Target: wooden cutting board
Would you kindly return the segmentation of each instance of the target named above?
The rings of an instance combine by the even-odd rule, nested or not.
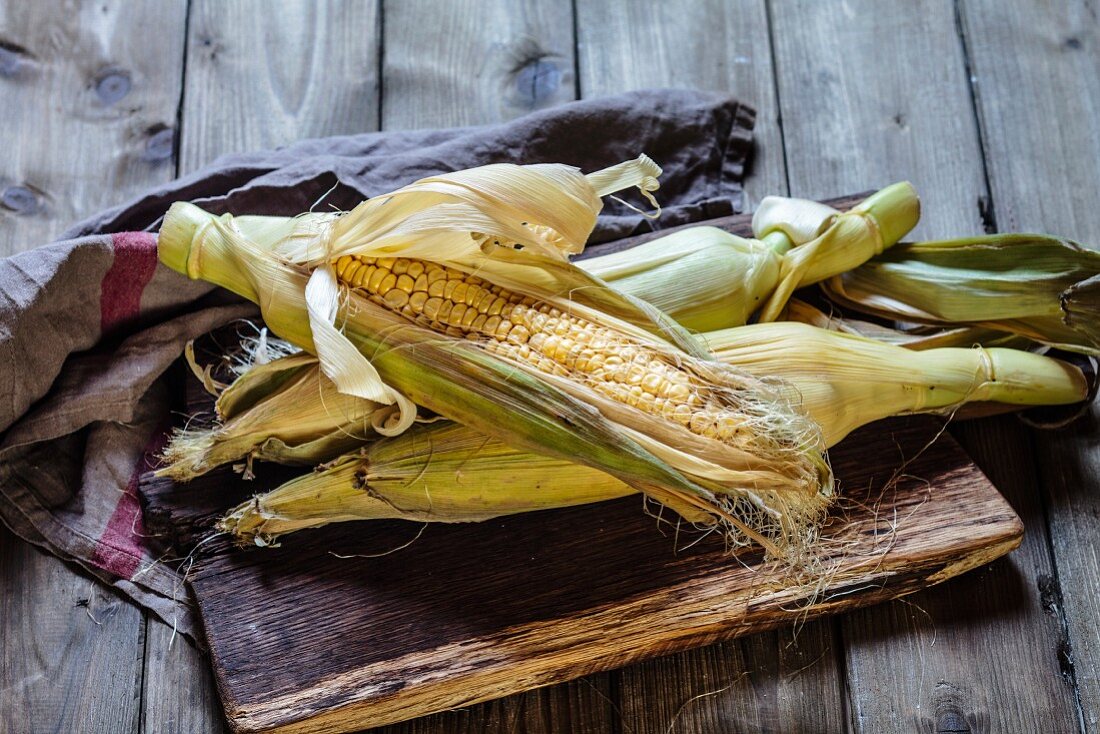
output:
[[[819,589],[791,583],[749,551],[732,558],[715,538],[680,532],[643,513],[641,499],[627,498],[599,505],[536,513],[473,525],[427,526],[403,522],[348,523],[286,536],[280,548],[238,550],[219,539],[206,543],[189,579],[199,605],[223,704],[235,731],[345,732],[411,718],[619,667],[636,661],[890,599],[942,581],[999,557],[1019,545],[1023,528],[1016,514],[957,444],[945,434],[928,445],[939,430],[938,421],[913,418],[884,422],[856,433],[830,452],[844,497],[825,532],[843,551],[834,558],[838,566]],[[142,485],[152,532],[172,531],[181,545],[208,529],[214,516],[248,495],[274,486],[287,476],[285,469],[265,469],[249,484],[229,474],[211,475],[179,487],[148,476]]]
[[[280,548],[239,550],[220,538],[202,544],[188,579],[199,606],[223,704],[232,727],[239,732],[345,732],[412,718],[575,678],[640,660],[890,599],[947,579],[1001,556],[1019,545],[1023,529],[1018,517],[976,466],[935,419],[911,418],[880,423],[855,433],[830,452],[842,497],[824,534],[839,551],[830,576],[819,585],[793,583],[750,551],[731,557],[718,539],[680,531],[645,514],[639,497],[460,526],[425,526],[395,521],[336,525],[285,537]],[[258,467],[256,480],[245,482],[226,470],[180,486],[148,476],[141,482],[148,530],[186,554],[223,511],[253,494],[273,488],[297,472],[277,467]],[[750,217],[741,215],[703,222],[743,235],[750,233]],[[590,248],[594,253],[616,251],[657,236],[650,234]],[[862,197],[846,197],[828,202],[845,209]],[[191,381],[186,415],[198,407]]]

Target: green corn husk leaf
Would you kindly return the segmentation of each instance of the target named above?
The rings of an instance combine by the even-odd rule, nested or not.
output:
[[[755,313],[761,321],[775,321],[793,291],[855,267],[893,245],[916,224],[919,217],[919,198],[911,185],[904,181],[882,189],[845,213],[816,202],[782,197],[766,197],[754,216],[753,227],[758,239],[745,239],[711,226],[691,227],[617,253],[577,261],[577,266],[611,284],[615,288],[649,303],[691,331],[702,332],[745,325]]]
[[[567,262],[563,254],[580,250],[606,189],[565,167],[500,165],[432,178],[363,205],[323,227],[304,217],[279,225],[289,229],[275,248],[259,247],[244,237],[232,216],[214,217],[190,205],[176,203],[168,213],[160,235],[161,261],[182,272],[214,282],[259,303],[269,329],[321,358],[322,370],[342,391],[394,406],[395,432],[409,426],[417,403],[508,444],[602,469],[669,506],[693,522],[724,522],[734,544],[755,541],[784,558],[803,547],[827,504],[832,482],[817,427],[791,406],[788,388],[693,356],[706,350],[651,307],[618,293]],[[342,254],[415,257],[442,263],[580,315],[690,371],[714,396],[743,414],[750,438],[737,446],[693,434],[672,421],[649,416],[568,379],[550,375],[490,353],[468,339],[455,339],[419,326],[355,293],[338,291],[331,263]],[[620,176],[619,183],[636,184],[639,180]]]
[[[1008,333],[1068,351],[1100,356],[1100,259],[1100,255],[1066,239],[1034,234],[1007,234],[939,241],[900,244],[855,270],[829,280],[824,286],[827,295],[841,305],[891,319],[938,325],[972,325]]]
[[[221,528],[234,534],[240,543],[266,545],[282,534],[339,521],[395,518],[426,522],[471,522],[514,513],[571,506],[617,498],[635,490],[604,472],[560,459],[517,450],[459,424],[443,423],[416,428],[400,436],[383,439],[337,460],[324,469],[299,478],[235,507],[221,522]],[[823,428],[828,445],[834,445],[857,427],[893,415],[920,412],[948,412],[978,400],[1020,405],[1061,404],[1081,401],[1087,396],[1087,381],[1077,368],[1048,357],[1010,349],[933,349],[919,353],[866,338],[795,323],[770,323],[712,332],[705,337],[721,358],[744,366],[747,370],[783,376],[799,389],[807,411]]]
[[[1078,368],[1060,360],[1016,349],[995,347],[942,347],[916,351],[862,336],[826,330],[803,324],[789,322],[751,325],[707,334],[706,339],[719,358],[754,373],[765,373],[781,377],[798,387],[806,411],[822,426],[827,445],[833,446],[858,427],[892,416],[914,413],[946,413],[972,402],[991,402],[1017,406],[1060,405],[1079,403],[1088,397],[1089,382]]]
[[[1031,340],[1002,331],[983,327],[967,326],[948,328],[921,326],[903,329],[893,328],[872,322],[849,318],[835,313],[828,314],[812,305],[798,299],[792,299],[784,310],[781,320],[802,323],[828,330],[870,338],[881,342],[919,351],[943,347],[1005,347],[1017,349],[1028,349],[1035,345]]]
[[[577,266],[609,283],[615,288],[652,304],[689,330],[701,332],[745,324],[778,283],[782,256],[769,244],[756,240],[739,237],[715,227],[702,226],[688,228],[617,253],[577,261]]]
[[[753,216],[753,230],[756,237],[775,246],[783,255],[778,282],[759,311],[757,320],[761,322],[776,321],[795,289],[825,280],[856,267],[891,247],[915,226],[920,216],[920,203],[915,191],[909,182],[900,182],[882,189],[844,214],[815,202],[791,198],[765,197]]]
[[[241,544],[270,545],[278,536],[306,528],[350,520],[397,519],[426,522],[475,522],[510,514],[588,504],[633,494],[636,490],[603,472],[565,460],[517,450],[458,424],[448,422],[416,427],[400,436],[378,440],[355,452],[340,457],[320,470],[297,478],[268,493],[255,497],[230,511],[219,523],[219,528],[232,533]]]

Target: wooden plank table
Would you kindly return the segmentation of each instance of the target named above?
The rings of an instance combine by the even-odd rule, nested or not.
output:
[[[800,0],[421,0],[332,2],[237,0],[151,0],[140,3],[0,0],[0,256],[38,244],[81,217],[231,151],[277,145],[303,137],[359,131],[493,122],[556,103],[647,86],[690,86],[731,92],[758,106],[758,154],[748,184],[748,206],[769,192],[822,197],[910,178],[924,195],[926,237],[1000,230],[1044,230],[1100,245],[1100,76],[1100,35],[1094,6],[1087,0],[1047,3],[1024,0],[924,0],[902,3]],[[1100,498],[1097,412],[1068,431],[1037,434],[1008,417],[952,428],[1022,516],[1028,530],[1023,548],[984,569],[901,601],[789,630],[755,636],[388,728],[388,732],[938,731],[1097,731],[1100,727]],[[204,657],[160,622],[4,530],[0,536],[0,732],[218,732],[224,726]]]

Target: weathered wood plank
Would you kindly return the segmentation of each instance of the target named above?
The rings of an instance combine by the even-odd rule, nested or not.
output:
[[[173,141],[181,71],[185,0],[159,0],[134,6],[115,0],[76,3],[48,0],[34,3],[0,2],[0,121],[6,143],[0,147],[0,257],[46,242],[74,221],[108,205],[120,202],[149,186],[173,176]],[[164,32],[150,33],[149,28],[164,28]]]
[[[451,0],[442,4],[431,0],[400,0],[384,3],[382,127],[386,129],[420,128],[485,124],[507,120],[540,108],[575,99],[573,21],[570,0]]]
[[[673,3],[656,0],[577,0],[577,12],[579,88],[582,97],[588,98],[642,88],[665,87],[701,89],[730,94],[756,108],[755,157],[745,187],[752,201],[744,202],[743,211],[751,211],[762,196],[786,193],[786,177],[764,0],[736,3],[719,0],[702,0],[690,3]]]
[[[98,582],[80,574],[0,527],[0,679],[0,731],[25,733],[87,731],[138,732],[145,622],[141,611]]]
[[[1094,248],[1100,246],[1100,215],[1095,204],[1100,185],[1100,130],[1095,121],[1100,118],[1100,30],[1095,3],[1078,1],[1047,6],[1025,2],[963,2],[960,7],[961,24],[971,63],[997,228],[1002,231],[1046,231],[1069,237]],[[1089,417],[1062,431],[1035,433],[1039,468],[1036,484],[1044,488],[1057,574],[1044,573],[1029,594],[1038,593],[1054,624],[1064,617],[1067,635],[1055,646],[1044,646],[1045,657],[1058,659],[1068,684],[1075,680],[1083,729],[1092,732],[1100,730],[1100,561],[1095,550],[1100,544],[1100,498],[1095,490],[1100,484],[1100,412],[1094,407]]]
[[[922,195],[925,213],[918,235],[943,236],[982,231],[978,202],[986,198],[979,142],[967,84],[965,61],[951,3],[931,0],[892,5],[856,0],[842,4],[779,0],[773,6],[776,66],[792,194],[806,196],[887,183],[903,177],[913,181]],[[1071,692],[1061,683],[1055,651],[1060,636],[1059,623],[1044,611],[1036,591],[1039,580],[1053,573],[1046,532],[1033,490],[1034,462],[1026,441],[1007,419],[996,423],[970,426],[960,433],[967,448],[1024,517],[1029,532],[1023,547],[979,576],[896,603],[850,615],[843,622],[850,697],[850,726],[857,731],[892,731],[901,728],[1012,731],[1071,731],[1076,725]],[[884,48],[889,50],[890,63],[883,63]]]
[[[733,95],[756,107],[755,159],[745,184],[750,200],[741,205],[748,212],[762,196],[788,192],[765,2],[733,3],[712,1],[689,3],[581,0],[577,1],[578,61],[581,95],[588,97],[653,86],[700,88]],[[832,649],[834,621],[804,624],[794,645],[790,630],[762,634],[613,672],[618,692],[623,730],[664,732],[675,719],[675,731],[767,730],[793,731],[837,731],[842,725],[842,692],[836,654]]]
[[[890,8],[874,2],[817,3],[804,0],[777,0],[772,15],[780,102],[792,195],[821,198],[841,190],[874,188],[903,178],[911,181],[922,196],[922,221],[913,236],[979,231],[981,222],[976,202],[984,193],[980,154],[969,98],[960,43],[955,32],[951,4],[942,0],[922,0]],[[884,44],[888,44],[891,63],[883,63]]]
[[[804,624],[666,657],[618,671],[623,730],[637,732],[796,732],[843,731],[843,711],[835,654],[827,638],[834,626],[826,621],[811,621]]]
[[[217,734],[226,730],[223,708],[217,694],[207,657],[184,637],[173,634],[172,628],[149,614],[145,647],[145,685],[142,700],[142,731],[151,733],[198,732],[205,734]]]
[[[573,16],[570,3],[564,0],[524,0],[520,2],[466,0],[438,3],[427,0],[384,2],[382,94],[382,128],[388,130],[486,124],[502,121],[555,104],[575,99]],[[555,732],[559,731],[600,732],[610,731],[613,702],[608,677],[603,674],[377,730],[381,732]]]
[[[222,154],[277,146],[305,138],[378,130],[378,2],[363,0],[352,2],[295,0],[274,5],[262,0],[195,0],[192,6],[187,53],[187,70],[180,155],[182,172],[193,170]]]
[[[258,0],[219,2],[196,0],[192,3],[187,52],[187,76],[181,120],[180,173],[187,173],[222,154],[276,146],[311,137],[370,131],[378,128],[378,4],[374,2],[282,2],[276,9]],[[155,732],[224,731],[224,713],[213,683],[208,658],[184,640],[176,639],[170,648],[171,627],[150,616],[145,667],[144,731]]]
[[[0,257],[43,243],[76,220],[173,176],[175,121],[181,82],[185,0],[161,0],[133,6],[114,1],[71,3],[52,0],[39,3],[0,3],[0,119],[7,144],[0,148]],[[2,530],[0,534],[0,683],[0,731],[138,731],[145,621],[140,610],[85,576]],[[165,29],[150,35],[150,27]]]

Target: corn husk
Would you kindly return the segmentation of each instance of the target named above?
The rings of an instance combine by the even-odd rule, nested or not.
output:
[[[798,286],[829,276],[837,267],[851,267],[892,244],[915,223],[920,203],[910,184],[902,183],[885,188],[845,214],[815,202],[768,197],[755,221],[765,241],[742,238],[713,227],[691,227],[619,253],[584,259],[576,264],[583,270],[612,284],[615,288],[668,314],[690,330],[706,331],[742,325],[769,300],[784,276],[784,289],[792,283],[790,272],[799,272]],[[228,422],[224,410],[219,410],[220,424],[181,432],[172,443],[162,473],[183,482],[225,462],[256,458],[293,463],[319,463],[333,457],[329,449],[347,444],[348,435],[341,431],[330,436],[268,436],[243,421]],[[306,214],[292,221],[275,217],[234,217],[233,228],[262,250],[275,251],[286,247],[286,241],[304,238],[334,220],[331,214]],[[385,433],[386,419],[392,412],[381,405],[370,405],[371,426]],[[361,434],[360,428],[348,426],[352,436]],[[313,416],[303,415],[303,423],[308,426]],[[221,402],[230,399],[237,390],[236,386]],[[802,248],[794,251],[796,239]]]
[[[379,430],[397,435],[413,424],[418,404],[515,447],[580,463],[605,471],[675,510],[692,522],[723,523],[734,546],[755,540],[777,556],[804,547],[828,502],[832,481],[818,427],[795,408],[788,385],[758,378],[707,359],[706,349],[656,309],[610,288],[569,263],[566,256],[581,250],[605,194],[625,187],[655,188],[655,166],[645,158],[587,176],[565,166],[491,166],[426,179],[335,218],[303,217],[265,225],[282,231],[274,248],[252,243],[232,216],[215,217],[189,204],[174,204],[161,229],[159,249],[162,261],[181,272],[216,283],[258,303],[269,329],[318,357],[322,371],[343,392],[394,408]],[[457,339],[423,328],[337,284],[332,262],[342,254],[413,257],[438,262],[556,306],[609,329],[692,372],[714,397],[743,415],[750,440],[736,446],[692,434],[680,426],[609,399],[582,384],[543,373],[487,351],[465,339]]]
[[[370,423],[380,410],[386,415],[384,406],[338,392],[334,384],[320,372],[316,358],[306,353],[298,353],[271,361],[253,364],[220,393],[215,403],[217,422],[214,426],[197,428],[193,426],[175,430],[163,455],[165,465],[156,473],[180,481],[187,481],[223,464],[244,460],[249,468],[254,459],[294,465],[314,465],[355,448],[376,433]]]
[[[793,198],[766,197],[753,216],[753,232],[759,239],[781,245],[785,252],[779,281],[758,314],[758,322],[776,321],[795,289],[822,281],[849,270],[890,248],[915,226],[920,214],[919,199],[910,183],[902,182],[884,188],[844,214],[817,203]]]
[[[900,244],[855,270],[833,278],[824,285],[828,296],[843,306],[891,319],[944,326],[971,325],[1008,333],[1068,351],[1100,355],[1100,255],[1066,239],[1034,234],[1007,234],[938,241]]]
[[[234,508],[220,524],[242,543],[271,544],[280,535],[304,528],[355,519],[403,519],[426,522],[471,522],[521,512],[564,507],[618,498],[634,491],[629,486],[605,473],[558,458],[526,453],[453,423],[419,427],[399,437],[384,439],[338,459],[324,469],[299,478]],[[1065,404],[1086,399],[1088,384],[1078,368],[1045,356],[1004,348],[942,348],[919,352],[861,337],[792,322],[754,325],[710,333],[704,337],[722,359],[740,362],[751,371],[783,375],[800,391],[805,409],[822,428],[828,445],[834,445],[857,427],[893,415],[921,412],[948,413],[969,402],[992,401],[1016,405]]]
[[[576,265],[619,289],[651,304],[688,329],[701,332],[744,325],[756,314],[759,321],[775,321],[794,291],[855,267],[890,247],[915,225],[919,216],[919,198],[911,185],[904,181],[882,189],[845,213],[817,202],[781,197],[766,197],[754,215],[753,228],[759,239],[742,238],[711,226],[690,227],[621,252],[581,260]]]
[[[448,422],[416,427],[399,437],[379,440],[338,458],[320,470],[299,477],[266,494],[257,496],[233,509],[219,522],[219,529],[232,533],[240,544],[271,545],[279,536],[301,529],[350,520],[399,519],[422,522],[476,522],[506,515],[587,504],[634,494],[636,490],[608,474],[580,464],[548,456],[519,451],[458,424]]]
[[[922,325],[913,325],[905,329],[894,328],[877,323],[848,317],[835,312],[827,313],[804,301],[792,298],[784,310],[780,320],[806,324],[827,330],[856,335],[917,351],[945,347],[1005,347],[1019,349],[1030,349],[1035,343],[1021,336],[985,327],[965,326],[945,328]]]
[[[799,389],[805,409],[822,428],[828,446],[835,445],[853,430],[886,417],[914,413],[948,413],[970,402],[991,402],[1022,406],[1074,404],[1088,398],[1089,383],[1077,367],[1054,358],[1014,349],[994,347],[946,347],[912,350],[857,335],[826,330],[799,323],[757,324],[710,333],[704,338],[721,359],[758,374],[766,373],[787,379]]]

